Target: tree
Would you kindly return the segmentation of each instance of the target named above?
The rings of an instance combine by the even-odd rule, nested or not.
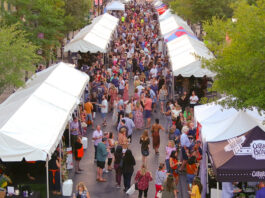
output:
[[[27,32],[27,38],[33,43],[41,49],[42,55],[47,62],[49,61],[52,55],[53,50],[56,46],[60,45],[60,40],[64,37],[63,33],[66,29],[65,24],[65,12],[64,7],[65,5],[63,0],[7,0],[7,2],[13,5],[17,10],[13,12],[5,12],[4,16],[4,20],[6,24],[10,25],[11,24],[20,23],[22,29]]]
[[[224,102],[229,105],[238,108],[250,108],[254,106],[260,109],[265,109],[265,55],[265,19],[265,0],[257,0],[256,4],[249,5],[247,1],[240,1],[233,6],[234,14],[234,22],[230,19],[223,20],[216,18],[214,18],[210,21],[205,22],[203,26],[205,31],[206,31],[205,42],[208,48],[213,51],[216,56],[216,59],[205,61],[206,67],[217,73],[214,83],[214,87],[216,90],[229,96]]]
[[[214,16],[221,17],[231,17],[232,13],[232,9],[228,6],[235,0],[183,0],[175,0],[171,2],[171,7],[177,14],[181,16],[187,20],[189,20],[194,23],[196,23],[201,22],[205,20],[210,19]]]
[[[26,39],[26,35],[24,31],[18,30],[18,25],[13,25],[10,27],[4,26],[0,27],[0,86],[0,94],[8,86],[12,86],[19,87],[24,84],[25,71],[34,71],[34,65],[40,60],[38,55],[36,53],[37,47],[32,44]]]
[[[89,21],[88,19],[91,6],[91,0],[64,0],[65,2],[65,10],[66,10],[65,14],[67,18],[66,22],[67,30],[70,31],[79,29],[83,27],[89,23]]]

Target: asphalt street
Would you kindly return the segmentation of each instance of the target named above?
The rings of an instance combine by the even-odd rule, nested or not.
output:
[[[115,172],[114,170],[108,173],[104,173],[103,177],[107,179],[107,182],[102,183],[96,182],[96,163],[94,163],[94,148],[92,140],[92,136],[93,130],[89,127],[87,132],[88,142],[88,147],[83,158],[80,163],[80,167],[85,170],[80,174],[76,174],[74,177],[74,190],[76,184],[81,181],[85,183],[92,198],[108,198],[129,197],[124,192],[123,188],[117,189],[115,186]],[[159,155],[156,155],[151,145],[150,148],[150,154],[147,159],[147,166],[148,170],[152,173],[154,180],[149,184],[148,198],[155,198],[155,173],[158,168],[160,162],[164,162],[165,158],[165,148],[167,144],[169,135],[162,131],[160,132],[161,142],[159,151]],[[141,168],[142,162],[142,158],[139,141],[143,130],[135,130],[133,134],[132,141],[128,149],[131,149],[136,160],[136,164],[132,180],[133,183],[136,172]],[[181,174],[178,188],[179,192],[178,194],[178,198],[188,198],[186,176]],[[102,131],[113,132],[115,135],[114,139],[117,139],[117,131],[113,125],[112,120],[112,112],[110,112],[107,117],[107,127],[102,127]],[[166,118],[159,112],[152,114],[152,124],[155,118],[159,118],[162,125],[165,125]],[[102,120],[100,114],[98,113],[95,120],[95,124],[102,124]],[[137,191],[130,197],[134,198],[138,197],[138,193]],[[132,88],[129,89],[132,90]],[[122,182],[123,185],[123,179]]]

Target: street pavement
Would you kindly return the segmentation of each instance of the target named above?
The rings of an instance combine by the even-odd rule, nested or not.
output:
[[[91,198],[115,198],[130,197],[134,198],[138,197],[138,190],[133,195],[129,196],[124,193],[123,187],[119,189],[115,187],[115,172],[114,168],[111,172],[103,174],[103,177],[107,179],[107,182],[100,183],[96,181],[96,163],[94,163],[94,147],[92,141],[92,135],[93,131],[90,126],[87,131],[88,143],[88,147],[83,158],[80,163],[80,167],[84,170],[81,174],[76,174],[74,177],[74,190],[75,192],[75,187],[78,182],[84,182],[86,185],[90,194]],[[162,131],[160,133],[161,141],[159,151],[159,155],[156,155],[152,147],[152,142],[150,148],[150,154],[147,158],[147,166],[148,170],[152,173],[153,179],[149,186],[148,194],[148,198],[155,198],[155,173],[160,163],[165,161],[165,148],[167,144],[169,135]],[[136,161],[136,164],[132,178],[132,183],[134,183],[134,179],[136,172],[141,168],[142,162],[141,147],[139,143],[140,137],[142,133],[142,130],[135,130],[132,137],[132,142],[129,147],[131,149]],[[179,184],[177,188],[179,189],[178,198],[188,198],[186,178],[185,174],[180,176]],[[113,132],[115,140],[117,140],[118,131],[114,127],[112,121],[112,112],[110,112],[107,117],[107,126],[102,128],[102,132]],[[152,118],[152,124],[155,118],[159,118],[161,124],[165,126],[165,117],[158,111],[157,113],[153,113]],[[95,126],[98,124],[102,124],[102,120],[100,115],[98,112],[95,121]],[[151,139],[151,135],[149,132],[149,136]],[[131,86],[134,83],[130,83]],[[129,88],[132,90],[132,87]],[[123,178],[122,183],[123,185]]]

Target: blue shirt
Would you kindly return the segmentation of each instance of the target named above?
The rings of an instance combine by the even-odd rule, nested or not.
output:
[[[190,147],[191,143],[187,135],[188,134],[183,133],[181,136],[180,140],[182,148],[183,147],[185,146],[186,147]]]
[[[99,144],[98,142],[97,149],[97,153],[96,155],[97,161],[105,162],[106,158],[108,154],[106,147],[106,145],[104,143],[100,142]]]
[[[131,119],[127,117],[126,117],[121,120],[125,120],[125,125],[128,129],[128,135],[132,135],[133,131],[133,129],[135,126],[135,125],[132,119]],[[120,122],[118,126],[118,132],[120,130],[121,126]]]
[[[265,187],[262,188],[256,192],[256,198],[265,198]]]

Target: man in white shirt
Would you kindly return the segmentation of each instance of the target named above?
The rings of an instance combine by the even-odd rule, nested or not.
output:
[[[123,95],[124,90],[125,86],[125,82],[122,77],[121,75],[119,78],[119,94],[122,95]]]
[[[105,95],[103,95],[102,100],[102,102],[100,106],[101,106],[101,112],[103,120],[103,126],[104,126],[108,125],[106,123],[106,115],[108,112],[108,102]]]
[[[151,78],[156,78],[157,76],[157,72],[158,72],[156,67],[154,64],[152,68],[150,71]]]
[[[96,129],[93,133],[92,138],[94,142],[95,153],[95,157],[94,158],[96,162],[97,149],[98,143],[100,143],[102,141],[103,133],[101,129],[100,125],[97,125]]]
[[[144,88],[142,85],[142,83],[136,87],[138,91],[138,95],[140,96],[142,92],[142,91]]]

